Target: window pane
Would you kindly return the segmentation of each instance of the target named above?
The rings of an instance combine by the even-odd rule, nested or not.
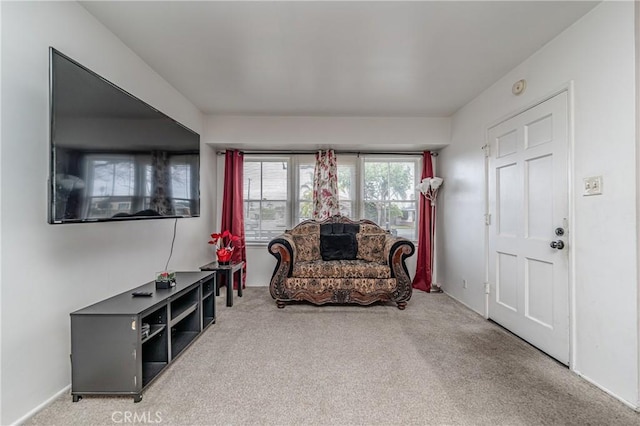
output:
[[[387,202],[377,201],[365,201],[364,206],[364,210],[363,215],[365,219],[371,220],[380,226],[385,229],[389,229],[388,223],[389,211],[389,206]]]
[[[247,240],[259,239],[260,235],[260,202],[245,202],[245,236]]]
[[[340,214],[347,217],[354,219],[354,217],[353,202],[340,199],[339,204]]]
[[[298,218],[298,222],[300,222],[304,220],[311,219],[312,215],[312,202],[308,201],[300,201],[299,205]]]
[[[91,162],[93,169],[93,183],[91,195],[96,196],[102,196],[117,195],[122,196],[133,195],[134,185],[135,185],[134,164],[133,160],[95,160]]]
[[[415,199],[415,192],[414,188],[415,176],[415,162],[373,162],[365,161],[364,193],[365,199],[386,200],[410,200]]]
[[[174,199],[190,199],[191,176],[191,172],[190,165],[186,164],[180,165],[171,165],[171,183],[172,195]]]
[[[338,164],[338,182],[339,202],[340,214],[348,217],[352,219],[356,219],[352,201],[356,198],[355,190],[356,175],[355,177],[356,169],[355,164],[348,164],[342,165]]]
[[[411,239],[415,239],[415,229],[417,220],[416,203],[414,202],[407,202],[403,203],[397,202],[391,202],[389,206],[390,227],[392,234]]]
[[[415,183],[416,170],[419,162],[415,160],[405,161],[399,160],[379,161],[364,160],[364,171],[363,192],[364,196],[362,217],[373,221],[385,229],[390,230],[393,234],[405,237],[412,240],[416,238],[416,212],[417,204],[416,200]]]
[[[308,200],[312,200],[313,182],[314,166],[305,164],[299,166],[299,195],[300,199]]]
[[[282,233],[287,228],[286,217],[286,201],[274,202],[270,201],[268,202],[262,202],[261,213],[261,231],[260,238],[269,240]]]
[[[313,212],[313,175],[316,167],[312,164],[300,164],[298,167],[298,206],[296,223],[302,222],[303,220],[310,219]]]
[[[363,184],[365,200],[389,200],[389,164],[385,162],[371,162],[367,161],[364,165],[364,180]]]
[[[389,184],[390,200],[408,200],[415,199],[414,175],[415,169],[415,162],[394,162],[389,164]]]
[[[287,172],[287,162],[263,162],[262,167],[262,195],[261,199],[266,200],[286,200],[287,198],[288,179]]]
[[[143,169],[144,177],[144,186],[143,193],[144,197],[150,197],[151,195],[152,188],[153,172],[153,168],[150,164],[146,164]]]
[[[243,171],[243,199],[253,199],[251,200],[261,199],[260,195],[261,183],[261,162],[255,162],[245,161]]]
[[[288,191],[288,171],[289,163],[287,159],[275,161],[266,161],[245,159],[244,165],[243,196],[245,203],[245,236],[248,241],[267,241],[280,234],[285,230],[290,219],[287,209]]]

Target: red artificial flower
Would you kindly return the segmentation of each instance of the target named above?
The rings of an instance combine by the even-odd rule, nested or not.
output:
[[[240,237],[233,235],[230,231],[226,230],[221,233],[213,233],[210,235],[211,239],[208,244],[214,245],[218,248],[225,248],[232,249],[232,243],[240,241]]]

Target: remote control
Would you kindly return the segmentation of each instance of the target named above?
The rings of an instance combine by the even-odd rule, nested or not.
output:
[[[148,297],[152,296],[153,292],[137,291],[135,292],[133,292],[132,295],[134,297]]]

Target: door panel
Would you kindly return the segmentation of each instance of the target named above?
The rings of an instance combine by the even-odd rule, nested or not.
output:
[[[552,115],[547,115],[536,120],[530,123],[525,124],[524,130],[525,132],[525,146],[529,148],[546,143],[553,142],[553,126]]]
[[[516,179],[518,172],[515,164],[510,164],[497,169],[498,211],[498,231],[502,237],[513,237],[517,234],[518,219],[519,215],[518,212],[520,197],[516,196],[518,188]]]
[[[489,318],[495,321],[565,364],[569,362],[569,305],[567,228],[563,237],[554,235],[555,229],[566,225],[568,216],[568,164],[567,157],[568,129],[567,94],[564,92],[488,130],[489,158],[489,213],[492,218],[489,225]],[[549,243],[563,239],[564,249],[552,248]]]
[[[553,325],[553,264],[535,259],[526,259],[525,290],[525,315],[530,319],[537,322],[546,327],[552,329]]]
[[[546,156],[538,158],[527,160],[525,164],[525,176],[526,182],[525,187],[527,191],[525,195],[526,211],[526,237],[530,239],[535,239],[547,241],[549,237],[549,231],[553,226],[553,201],[552,192],[548,190],[552,187],[553,182],[552,175],[552,169],[553,165],[551,156]]]
[[[518,290],[516,285],[517,281],[517,256],[512,254],[504,253],[497,253],[498,269],[498,275],[496,281],[496,299],[501,305],[517,313]]]
[[[517,144],[518,136],[516,131],[514,130],[496,138],[497,154],[498,158],[507,156],[516,152],[517,148]]]

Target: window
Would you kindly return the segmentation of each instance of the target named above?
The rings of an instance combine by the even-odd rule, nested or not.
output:
[[[313,198],[313,183],[315,166],[314,165],[315,159],[311,156],[297,157],[297,191],[297,203],[295,223],[312,218],[313,206],[312,202]]]
[[[338,180],[339,208],[342,215],[355,220],[359,218],[357,212],[357,199],[358,201],[356,185],[357,180],[356,178],[358,158],[354,156],[345,156],[342,158],[338,157]]]
[[[390,161],[372,160],[365,159],[364,164],[363,196],[364,210],[361,216],[372,221],[389,230],[395,235],[411,239],[415,239],[416,211],[416,181],[415,176],[416,162],[403,160]]]
[[[245,204],[245,234],[247,241],[268,241],[285,230],[290,225],[289,202],[289,180],[290,162],[289,158],[277,158],[250,160],[245,157],[244,168],[243,197]]]
[[[199,197],[197,196],[198,192],[197,184],[198,180],[194,178],[194,174],[198,173],[198,156],[192,155],[175,155],[170,158],[171,195],[174,208],[174,214],[181,215],[191,215],[196,206],[192,205]]]
[[[120,155],[90,155],[86,157],[89,170],[88,176],[90,184],[88,190],[87,204],[88,212],[86,216],[90,218],[102,218],[111,217],[119,213],[127,213],[131,211],[133,196],[135,191],[136,173],[135,160],[134,156]]]
[[[421,163],[421,156],[400,156],[396,158],[372,155],[362,156],[338,154],[338,181],[339,201],[341,214],[355,220],[362,218],[370,219],[394,234],[416,240],[417,205],[415,186]],[[245,155],[244,167],[245,234],[248,242],[266,242],[302,221],[312,217],[313,180],[315,160],[314,155],[260,156]]]
[[[149,155],[127,154],[88,154],[82,158],[87,178],[86,199],[82,201],[85,217],[95,219],[125,216],[147,209],[154,209],[153,200],[156,196],[154,186],[162,188],[162,192],[171,202],[172,214],[181,215],[192,215],[198,212],[199,192],[197,174],[199,170],[199,156],[190,154],[167,155],[168,161],[154,167],[153,160]]]

